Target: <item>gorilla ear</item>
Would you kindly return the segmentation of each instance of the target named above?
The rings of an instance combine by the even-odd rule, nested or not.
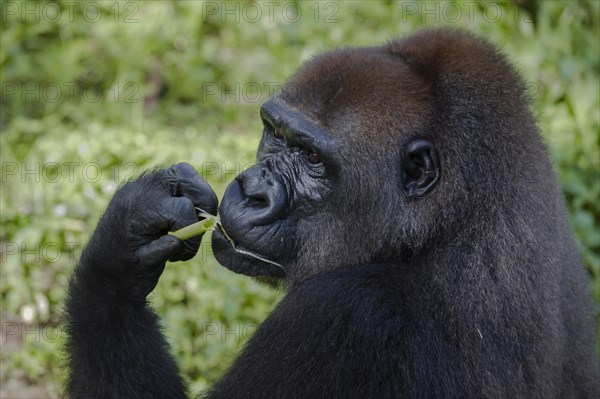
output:
[[[418,139],[408,144],[404,158],[402,167],[403,185],[406,194],[409,199],[414,199],[423,195],[432,189],[438,183],[440,176],[440,166],[437,155],[437,152],[434,146],[430,141],[423,139]]]

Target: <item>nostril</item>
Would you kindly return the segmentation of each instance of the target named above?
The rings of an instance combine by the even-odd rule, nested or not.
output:
[[[237,176],[236,179],[241,187],[246,205],[250,207],[261,208],[268,208],[270,204],[269,195],[269,191],[273,184],[272,178],[268,174],[266,168],[262,168],[259,170],[254,170],[252,174],[250,170]]]
[[[237,198],[237,206],[242,209],[238,209],[244,217],[244,222],[254,226],[258,226],[271,223],[276,219],[284,214],[288,202],[287,195],[284,184],[278,179],[274,175],[269,169],[263,165],[255,165],[255,166],[243,172],[237,176],[226,192],[224,198],[230,193]]]
[[[246,201],[249,206],[256,207],[268,207],[268,200],[266,196],[252,195],[254,196],[248,196],[246,197]]]

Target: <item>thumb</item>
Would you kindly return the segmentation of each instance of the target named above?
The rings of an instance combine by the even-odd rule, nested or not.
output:
[[[135,297],[144,298],[153,290],[158,282],[160,276],[165,268],[166,262],[170,256],[179,249],[182,244],[178,238],[170,235],[166,235],[149,243],[138,250],[137,254],[139,265],[136,271],[136,283],[130,294]]]
[[[164,235],[139,249],[137,254],[141,265],[150,265],[163,264],[175,253],[179,250],[183,242],[176,237],[171,235]]]

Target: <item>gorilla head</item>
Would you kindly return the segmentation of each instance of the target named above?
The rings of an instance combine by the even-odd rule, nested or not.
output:
[[[447,241],[487,219],[506,196],[521,191],[522,172],[541,147],[525,101],[518,100],[521,90],[519,78],[490,45],[461,33],[432,31],[379,47],[338,50],[318,57],[301,67],[278,95],[264,103],[261,109],[264,131],[258,151],[257,164],[240,175],[228,187],[220,207],[221,219],[229,242],[221,231],[213,235],[213,248],[219,262],[237,273],[283,277],[293,282],[320,272],[348,265],[398,259],[407,260],[431,253]]]

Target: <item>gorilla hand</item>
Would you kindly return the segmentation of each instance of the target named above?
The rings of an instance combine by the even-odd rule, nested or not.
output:
[[[135,181],[129,182],[119,189],[110,203],[90,241],[82,254],[80,271],[90,275],[97,284],[104,284],[105,289],[115,290],[114,294],[132,299],[143,300],[155,287],[167,261],[189,260],[197,253],[202,235],[183,241],[167,233],[181,228],[198,221],[198,208],[216,215],[218,202],[214,191],[198,174],[192,166],[186,163],[181,163],[166,169],[143,175]]]

